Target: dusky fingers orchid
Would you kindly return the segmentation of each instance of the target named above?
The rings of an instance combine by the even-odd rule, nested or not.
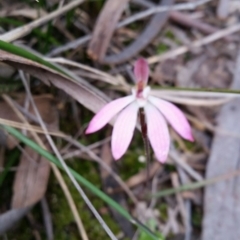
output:
[[[94,116],[86,130],[87,134],[95,132],[104,127],[114,116],[118,115],[115,123],[113,129],[111,144],[112,153],[115,160],[120,159],[126,151],[132,139],[138,116],[139,110],[142,109],[146,117],[147,131],[147,135],[157,159],[163,163],[166,161],[169,150],[170,142],[170,138],[167,123],[168,122],[180,136],[189,141],[193,141],[190,125],[181,110],[171,103],[151,95],[151,89],[147,85],[149,74],[149,68],[145,59],[139,58],[134,65],[134,72],[136,85],[132,90],[132,95],[120,98],[109,103],[105,106]]]

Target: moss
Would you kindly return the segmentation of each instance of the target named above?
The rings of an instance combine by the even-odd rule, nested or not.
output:
[[[143,169],[147,168],[146,167],[146,163],[145,162],[143,163],[138,161],[139,156],[145,155],[144,146],[144,145],[141,134],[138,132],[135,133],[133,139],[127,151],[124,155],[121,160],[117,162],[119,174],[123,180],[126,180],[136,174]]]
[[[192,222],[194,226],[195,224],[195,226],[200,228],[202,224],[202,211],[199,207],[195,207],[193,210],[192,217]]]
[[[168,215],[167,211],[168,205],[166,203],[162,203],[159,205],[159,209],[158,207],[160,214],[160,216],[163,221],[167,221],[168,219]]]
[[[192,142],[184,140],[185,146],[186,146],[188,150],[192,150],[196,147],[196,143],[194,142]]]
[[[160,43],[157,47],[157,53],[160,54],[164,53],[169,49],[168,46],[162,43]]]
[[[8,238],[9,239],[26,240],[30,240],[34,239],[32,232],[32,230],[30,226],[29,227],[29,223],[26,218],[25,218],[18,223],[17,222],[15,229],[10,229],[12,230],[6,233],[6,234]],[[17,239],[16,237],[17,235]]]
[[[174,33],[172,31],[168,30],[165,32],[165,36],[170,39],[175,40],[176,39]]]
[[[79,235],[77,227],[74,222],[74,218],[61,189],[58,184],[56,179],[51,175],[50,181],[49,192],[48,196],[51,210],[54,227],[55,239],[61,240],[62,239],[79,239]],[[77,207],[79,213],[83,222],[85,228],[90,240],[93,239],[107,239],[108,237],[103,229],[99,223],[95,218],[82,199],[79,194],[74,187],[67,176],[63,174],[65,180],[68,185]],[[68,165],[72,167],[77,171],[83,176],[89,180],[96,186],[100,188],[101,186],[101,179],[100,179],[96,164],[91,162],[86,161],[82,161],[78,159]],[[108,211],[105,211],[106,207],[105,203],[90,193],[86,191],[86,192],[92,203],[103,218],[111,230],[116,234],[120,232],[119,228]]]

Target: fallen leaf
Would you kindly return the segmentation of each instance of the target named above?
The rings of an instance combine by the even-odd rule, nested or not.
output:
[[[13,209],[18,208],[23,208],[34,205],[36,203],[41,200],[45,193],[47,186],[49,176],[50,172],[50,166],[48,161],[42,157],[29,147],[26,147],[23,152],[21,158],[19,167],[15,176],[13,191],[12,206]]]
[[[39,112],[43,119],[46,124],[50,123],[51,124],[56,117],[48,113],[53,113],[52,110],[51,106],[53,103],[53,97],[50,95],[43,95],[39,96],[35,96],[34,99],[36,105],[39,111]],[[0,114],[0,118],[17,122],[19,122],[19,119],[15,113],[9,106],[6,102],[0,102],[0,110],[1,108]],[[13,149],[18,144],[18,140],[9,135],[6,140],[5,144],[9,149]],[[24,102],[24,96],[22,95],[15,95],[15,101],[21,106],[23,106]],[[33,110],[31,106],[28,113],[35,115]],[[4,133],[0,130],[3,135]],[[48,128],[50,127],[49,125]]]
[[[8,64],[16,68],[21,69],[41,80],[46,84],[50,85],[50,83],[60,89],[64,91],[80,103],[91,111],[96,112],[106,104],[110,100],[105,94],[82,79],[82,80],[78,82],[68,77],[43,65],[19,56],[0,50],[0,61]]]
[[[19,166],[15,176],[13,190],[12,204],[12,208],[24,208],[33,205],[42,199],[46,191],[49,176],[50,172],[50,164],[46,159],[42,157],[29,147],[25,147],[24,151],[22,153]],[[53,99],[49,97],[42,98],[38,97],[36,102],[38,102],[37,106],[43,120],[50,128],[54,130],[58,130],[58,116],[56,107],[52,103]],[[34,112],[30,107],[30,112]],[[43,142],[45,138],[42,136]]]
[[[113,0],[108,0],[104,6],[97,20],[93,35],[89,45],[88,52],[89,56],[95,60],[103,59],[105,55],[115,28],[117,23],[119,20],[124,9],[125,9],[126,5],[129,1],[130,0],[123,0],[119,1]]]
[[[17,222],[27,214],[31,208],[30,207],[26,207],[28,208],[14,209],[10,210],[2,214],[0,214],[0,235],[2,235],[3,234],[14,226],[15,226]]]

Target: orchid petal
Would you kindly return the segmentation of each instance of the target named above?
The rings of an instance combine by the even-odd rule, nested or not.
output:
[[[171,103],[161,99],[151,96],[148,99],[152,104],[158,108],[167,120],[179,135],[185,139],[189,140],[190,141],[194,141],[192,134],[190,125],[188,121],[184,115],[181,110]]]
[[[130,143],[133,136],[134,130],[136,125],[138,110],[139,108],[136,102],[133,102],[133,103],[126,107],[119,115],[116,121],[113,129],[111,145],[113,156],[115,160],[119,160],[126,151]]]
[[[92,133],[97,131],[103,127],[118,113],[124,108],[132,102],[134,101],[134,97],[132,96],[128,96],[126,97],[120,98],[116,100],[112,101],[103,107],[93,118],[90,122],[88,128],[87,128],[85,133],[87,134]]]
[[[161,162],[164,163],[166,160],[168,155],[170,144],[170,138],[168,128],[166,122],[166,121],[157,108],[150,103],[148,103],[144,108],[146,116],[147,128],[148,137],[150,141],[152,147],[157,159]]]
[[[143,58],[141,58],[137,60],[134,65],[134,73],[136,80],[137,84],[139,82],[144,82],[146,85],[148,80],[149,74],[149,69],[147,61]]]

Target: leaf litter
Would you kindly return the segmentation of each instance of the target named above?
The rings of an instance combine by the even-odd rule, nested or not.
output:
[[[188,1],[192,7],[191,12],[186,2],[173,1],[172,4],[185,6],[185,11],[178,10],[167,12],[154,13],[147,17],[145,10],[149,12],[156,8],[157,1],[142,0],[126,1],[120,4],[110,0],[103,2],[74,1],[72,11],[66,13],[68,1],[62,4],[52,1],[48,5],[24,2],[18,8],[4,0],[0,4],[1,9],[0,16],[5,20],[0,30],[0,39],[11,41],[18,39],[14,44],[24,44],[38,52],[46,62],[58,64],[58,68],[53,68],[6,50],[0,43],[0,73],[5,82],[15,81],[21,84],[16,90],[4,93],[15,99],[22,95],[21,103],[26,112],[32,113],[18,74],[14,69],[22,69],[27,77],[33,94],[42,97],[46,93],[51,94],[55,101],[47,104],[59,113],[60,129],[80,142],[87,146],[100,141],[92,151],[110,167],[115,169],[137,201],[132,203],[122,189],[103,168],[93,163],[91,155],[86,154],[66,160],[80,172],[124,206],[129,212],[138,217],[157,235],[169,239],[173,236],[182,239],[198,239],[202,233],[203,239],[225,239],[229,231],[226,223],[231,224],[231,239],[239,239],[238,231],[239,219],[231,214],[239,207],[235,197],[239,195],[239,189],[233,184],[239,180],[238,173],[231,174],[238,169],[238,155],[239,137],[236,131],[238,108],[233,101],[237,102],[238,93],[227,93],[228,89],[239,90],[234,83],[238,80],[239,71],[237,61],[239,57],[237,36],[240,29],[238,21],[239,6],[231,1]],[[140,56],[146,57],[151,65],[151,83],[156,95],[177,103],[186,114],[191,122],[196,142],[190,144],[182,140],[175,133],[171,131],[172,147],[166,165],[153,162],[150,166],[150,188],[146,188],[146,175],[143,145],[139,133],[134,137],[132,146],[122,161],[114,162],[109,151],[109,144],[101,141],[107,134],[102,133],[87,138],[83,133],[91,117],[109,101],[120,97],[131,89],[131,69],[134,61]],[[9,206],[0,202],[0,222],[5,223],[2,233],[13,238],[22,234],[21,229],[34,228],[32,224],[35,221],[42,227],[35,229],[44,240],[47,230],[37,212],[38,206],[37,202],[45,195],[55,227],[53,231],[58,239],[63,239],[67,234],[61,229],[67,229],[68,234],[74,239],[79,237],[74,221],[67,208],[61,209],[57,202],[64,202],[63,196],[54,190],[56,183],[49,175],[49,167],[44,159],[26,146],[22,149],[20,161],[10,168],[1,187],[4,198],[13,203]],[[116,236],[126,239],[128,235],[134,239],[146,240],[150,237],[138,231],[133,235],[132,226],[122,221],[119,214],[91,196],[90,197],[97,210],[102,213]],[[89,239],[106,239],[104,231],[91,217],[82,199],[77,206]],[[205,184],[205,190],[187,187],[183,193],[178,192],[159,198],[155,197],[161,190],[175,189],[215,178],[219,180],[212,185]],[[65,155],[81,150],[73,142],[55,137],[58,149],[65,148]],[[0,117],[13,121],[20,121],[7,107],[5,103],[0,102]],[[176,91],[176,88],[191,88],[218,89],[218,92]],[[51,116],[52,108],[46,108],[40,99],[39,105],[42,118]],[[214,232],[217,222],[212,219],[222,219],[224,213],[224,222],[218,237]],[[15,27],[14,20],[23,22],[27,28],[22,34]],[[15,147],[20,145],[17,141],[8,139],[4,144],[14,151]],[[61,46],[55,46],[52,42],[43,40],[51,36],[60,42]],[[21,218],[30,211],[33,218],[28,216],[30,223],[25,224]],[[18,221],[20,225],[10,233],[7,229]],[[38,37],[31,31],[37,27],[41,33]],[[24,239],[29,239],[34,235],[26,231]],[[228,195],[222,203],[216,196]],[[66,215],[60,223],[55,219],[62,215]],[[77,199],[74,188],[70,190],[74,199]],[[161,22],[154,28],[154,18]],[[54,51],[57,58],[53,59],[49,58]],[[9,159],[6,153],[3,168]],[[142,19],[135,18],[140,11]],[[223,176],[229,173],[228,182]],[[134,21],[127,25],[125,20]],[[40,19],[40,25],[33,23]],[[51,17],[55,10],[55,20]],[[13,192],[7,191],[13,187]],[[233,192],[226,193],[231,188]],[[89,46],[85,44],[90,40]],[[122,23],[126,24],[119,28]]]

